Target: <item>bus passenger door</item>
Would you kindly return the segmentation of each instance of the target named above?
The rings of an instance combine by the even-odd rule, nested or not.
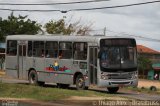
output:
[[[25,79],[26,77],[25,78],[26,74],[25,66],[26,62],[25,64],[26,60],[26,44],[18,44],[18,62],[17,60],[18,64],[18,78],[21,79]]]
[[[90,84],[97,84],[97,47],[89,47],[89,72]]]

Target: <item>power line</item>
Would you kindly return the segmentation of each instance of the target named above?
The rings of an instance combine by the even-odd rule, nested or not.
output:
[[[130,37],[132,37],[130,36],[138,38],[142,40],[149,41],[153,41],[160,42],[160,39],[156,39],[142,36],[131,34],[124,32],[119,32],[107,29],[105,29],[106,32],[109,32],[116,33],[116,35],[113,36],[117,36],[117,34],[123,36],[121,35],[125,36]],[[97,29],[93,30],[86,30],[89,31],[103,31],[105,30],[103,29]],[[148,36],[147,34],[146,36]]]
[[[109,0],[91,0],[93,1],[90,0],[88,1],[84,1],[70,2],[65,2],[59,3],[61,2],[57,3],[33,3],[35,4],[27,3],[20,4],[18,3],[0,3],[0,5],[59,5],[72,4],[76,4],[87,3],[100,2],[107,1],[111,1]]]
[[[79,11],[92,10],[106,9],[116,8],[129,7],[134,6],[147,4],[151,4],[160,2],[160,0],[156,0],[156,1],[145,2],[139,3],[130,4],[126,5],[112,6],[105,7],[93,8],[79,9],[73,9],[69,11]]]
[[[25,9],[27,10],[22,9],[24,10],[18,9],[6,9],[0,8],[0,10],[9,11],[21,11],[34,12],[52,12],[59,11],[63,13],[63,10],[31,10]],[[64,12],[65,12],[65,11],[64,10]],[[66,10],[66,12],[67,12],[67,11]]]
[[[146,41],[153,41],[160,42],[160,39],[156,39],[142,36],[135,35],[133,34],[129,34],[125,32],[118,32],[106,29],[106,31],[112,32],[115,33],[120,34],[124,36],[127,35],[125,36],[130,36],[134,37],[139,38]]]
[[[157,1],[153,1],[147,2],[137,3],[125,5],[111,6],[106,7],[92,8],[81,9],[77,9],[63,10],[29,10],[15,9],[8,9],[0,8],[0,10],[9,11],[22,11],[37,12],[53,12],[51,11],[55,12],[53,11],[59,11],[63,13],[66,13],[70,11],[81,11],[92,10],[107,9],[116,8],[129,7],[139,5],[149,4],[156,3],[160,2],[160,0],[155,0]]]

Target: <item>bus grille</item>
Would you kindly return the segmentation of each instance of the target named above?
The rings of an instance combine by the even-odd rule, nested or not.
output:
[[[111,84],[129,84],[131,82],[111,82]]]
[[[120,73],[122,74],[110,74],[108,77],[108,79],[131,79],[132,77],[132,75],[127,73],[128,74],[124,74]]]

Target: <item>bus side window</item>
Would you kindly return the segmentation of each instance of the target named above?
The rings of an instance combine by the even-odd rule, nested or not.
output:
[[[46,48],[45,55],[46,58],[57,58],[58,50],[58,42],[52,41],[47,41],[45,47]]]
[[[33,49],[32,45],[32,41],[28,41],[28,57],[31,57],[32,55],[32,47]]]
[[[33,44],[33,56],[36,57],[44,57],[44,41],[34,41]]]
[[[94,62],[95,61],[94,65],[97,66],[97,59],[98,57],[97,52],[97,48],[95,48],[95,56],[94,60],[95,58]]]
[[[76,42],[78,43],[74,43],[74,50],[73,48],[74,52],[73,50],[74,55],[74,59],[77,60],[86,60],[87,58],[87,43],[81,42]]]
[[[72,57],[72,42],[60,42],[59,45],[59,58],[64,59],[71,59]]]
[[[17,41],[12,40],[8,40],[10,41],[7,41],[7,54],[12,56],[16,56],[17,54]]]

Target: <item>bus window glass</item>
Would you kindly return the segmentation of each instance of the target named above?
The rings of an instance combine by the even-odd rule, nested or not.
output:
[[[42,41],[34,41],[33,44],[33,56],[36,57],[44,57],[44,42]]]
[[[94,52],[95,58],[94,57],[95,61],[94,65],[97,66],[97,57],[98,59],[97,52],[97,48],[95,48],[95,54]]]
[[[122,68],[132,67],[132,65],[136,65],[136,60],[135,59],[136,55],[135,51],[137,50],[133,47],[122,47],[121,50],[121,60]]]
[[[45,47],[45,57],[48,58],[57,58],[58,50],[58,42],[51,41],[47,41]]]
[[[10,41],[7,41],[7,54],[12,56],[16,56],[17,54],[17,41],[12,40],[8,40]]]
[[[28,57],[31,57],[32,55],[32,41],[28,41]]]
[[[136,68],[137,64],[136,55],[136,43],[134,39],[124,39],[121,38],[117,39],[102,39],[100,42],[100,49],[101,47],[100,54],[100,63],[102,70],[111,69],[121,69]]]
[[[86,60],[87,58],[87,43],[83,43],[77,42],[78,43],[74,43],[74,50],[73,48],[74,52],[73,50],[74,55],[74,59],[77,60]]]
[[[18,51],[18,55],[21,56],[26,56],[26,45],[19,45],[18,48],[19,46]]]
[[[72,57],[72,43],[70,42],[60,42],[59,45],[59,58],[64,59],[71,59]]]

